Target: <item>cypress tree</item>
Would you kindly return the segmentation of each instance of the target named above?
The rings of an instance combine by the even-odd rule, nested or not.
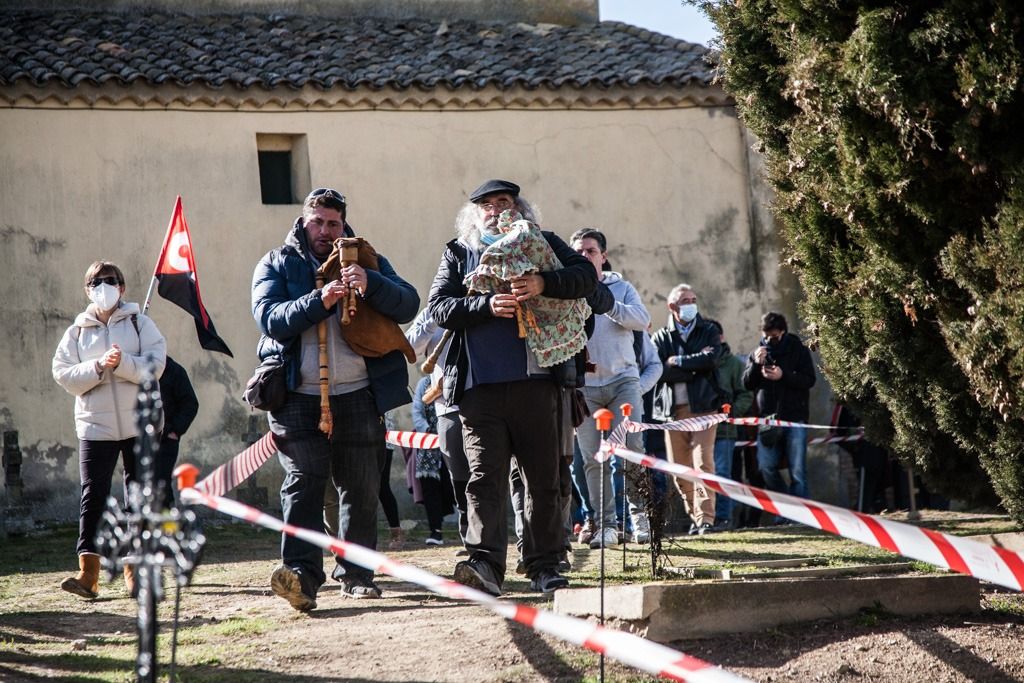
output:
[[[1024,522],[1024,242],[1024,119],[1024,4],[989,0],[938,0],[934,2],[809,2],[798,0],[717,0],[700,3],[720,28],[719,75],[764,155],[788,262],[797,271],[804,293],[800,309],[836,394],[862,415],[870,439],[890,445],[902,459],[914,463],[934,490],[974,503],[991,502],[993,490],[1017,522]]]

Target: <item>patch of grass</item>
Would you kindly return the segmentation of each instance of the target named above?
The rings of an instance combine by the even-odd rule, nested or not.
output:
[[[871,607],[865,607],[860,609],[856,618],[857,623],[863,626],[873,627],[885,620],[893,618],[894,614],[886,608],[881,603],[876,601]]]
[[[1024,596],[1020,595],[1009,595],[995,594],[987,597],[982,604],[984,608],[1000,614],[1020,618],[1024,618]]]

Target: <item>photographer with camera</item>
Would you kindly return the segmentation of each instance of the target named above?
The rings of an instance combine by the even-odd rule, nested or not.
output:
[[[810,352],[797,335],[788,332],[787,322],[784,316],[775,312],[768,312],[761,319],[762,340],[759,345],[749,356],[743,374],[743,383],[746,388],[756,392],[756,402],[760,416],[805,423],[809,416],[809,390],[817,380]],[[806,470],[807,434],[805,427],[762,427],[758,434],[757,453],[758,467],[765,480],[767,488],[774,491],[788,492],[801,497],[808,497]],[[787,489],[780,471],[787,461],[791,483]]]

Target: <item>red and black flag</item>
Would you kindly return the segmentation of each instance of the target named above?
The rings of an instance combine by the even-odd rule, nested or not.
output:
[[[187,223],[183,214],[181,197],[178,195],[164,242],[154,272],[154,277],[158,282],[158,294],[182,308],[193,316],[200,345],[204,349],[221,352],[233,357],[229,348],[216,332],[215,327],[202,302],[190,235]]]

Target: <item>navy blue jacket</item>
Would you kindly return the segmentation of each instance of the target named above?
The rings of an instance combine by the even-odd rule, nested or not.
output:
[[[467,290],[463,282],[466,275],[467,249],[455,239],[448,243],[432,285],[428,300],[429,313],[440,327],[459,331],[494,319],[490,306],[491,295],[466,296]],[[539,273],[544,281],[544,296],[562,299],[588,298],[595,294],[598,282],[594,267],[588,260],[571,249],[561,238],[549,231],[541,232],[563,266],[560,270]],[[455,333],[447,353],[444,374],[444,400],[450,405],[458,404],[464,390],[468,363],[468,358],[464,333]],[[606,291],[601,304],[610,295]],[[582,351],[578,362],[583,363]],[[578,376],[582,383],[582,371]]]
[[[252,311],[261,333],[257,351],[261,360],[278,353],[285,358],[288,389],[292,390],[299,385],[301,333],[331,316],[334,311],[326,309],[322,303],[320,290],[315,287],[315,267],[310,259],[306,233],[300,217],[287,236],[284,245],[267,253],[255,267],[252,284]],[[386,258],[378,254],[379,271],[367,271],[367,285],[362,302],[399,323],[406,323],[414,318],[419,308],[419,297],[415,289],[396,273]],[[370,386],[378,411],[382,415],[388,410],[411,402],[408,386],[408,367],[401,351],[393,351],[380,358],[365,357]],[[346,236],[352,236],[352,230],[346,225]]]

